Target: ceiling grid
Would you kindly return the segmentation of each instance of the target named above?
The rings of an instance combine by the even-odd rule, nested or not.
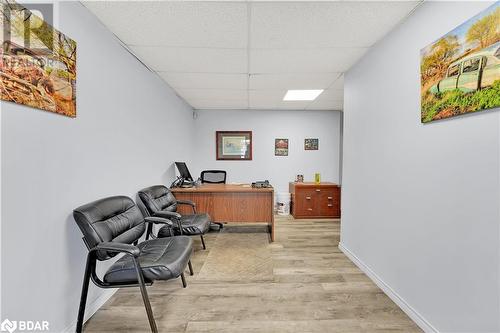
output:
[[[411,12],[421,1],[299,1],[295,2],[269,1],[81,1],[84,5],[144,63],[155,72],[195,109],[335,110],[343,110],[343,74],[375,44]],[[288,89],[325,89],[314,101],[282,101]]]

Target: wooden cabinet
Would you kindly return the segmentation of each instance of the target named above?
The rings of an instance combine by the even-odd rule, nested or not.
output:
[[[291,208],[292,214],[296,219],[305,218],[340,218],[340,188],[337,184],[324,182],[317,184],[310,182],[299,183],[291,182],[289,185],[289,191],[291,194]]]

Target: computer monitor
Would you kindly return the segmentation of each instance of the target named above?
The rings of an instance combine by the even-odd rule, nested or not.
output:
[[[183,178],[184,181],[193,181],[193,179],[185,162],[175,162],[175,164],[180,174],[180,177]]]

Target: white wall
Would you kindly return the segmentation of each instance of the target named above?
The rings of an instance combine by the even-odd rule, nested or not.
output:
[[[441,332],[499,332],[499,109],[424,125],[420,123],[419,50],[488,6],[492,2],[425,2],[413,15],[381,42],[347,73],[345,80],[344,145],[343,188],[342,194],[343,206],[341,241],[347,252],[366,269],[370,269],[387,287],[400,297],[400,303],[428,330],[436,329]]]
[[[306,181],[312,181],[315,173],[319,172],[323,181],[339,182],[340,113],[336,111],[291,111],[281,110],[277,111],[241,110],[205,110],[197,112],[197,117],[195,121],[195,147],[196,153],[193,166],[189,166],[193,177],[199,177],[201,170],[214,169],[227,170],[227,182],[250,182],[268,179],[277,191],[288,192],[288,183],[294,180],[297,174],[303,174]],[[215,134],[217,130],[233,131],[238,130],[251,130],[253,137],[253,161],[216,161]],[[274,156],[274,143],[276,138],[289,138],[289,156]],[[304,138],[319,138],[319,151],[304,151]]]
[[[170,183],[174,176],[173,160],[190,160],[193,128],[192,109],[182,101],[155,75],[150,72],[122,48],[112,35],[79,2],[62,2],[60,6],[60,29],[78,42],[77,119],[72,119],[51,113],[3,102],[1,111],[2,159],[2,305],[3,317],[13,320],[49,320],[51,331],[59,332],[68,327],[76,320],[79,299],[87,250],[81,239],[81,234],[72,217],[72,210],[80,205],[105,196],[122,194],[134,197],[139,189],[153,184]],[[90,306],[104,291],[94,288],[89,296]]]

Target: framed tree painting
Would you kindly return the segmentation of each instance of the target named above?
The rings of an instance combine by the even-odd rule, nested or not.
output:
[[[421,103],[421,122],[424,123],[493,108],[500,107],[500,2],[496,2],[491,6],[424,48],[420,51]]]
[[[216,131],[216,160],[252,160],[252,131]]]
[[[2,100],[32,107],[71,117],[76,117],[76,80],[77,76],[76,59],[77,44],[74,40],[54,28],[51,23],[35,15],[28,9],[12,0],[0,0],[0,24],[3,29],[3,41],[0,51],[0,96]]]

